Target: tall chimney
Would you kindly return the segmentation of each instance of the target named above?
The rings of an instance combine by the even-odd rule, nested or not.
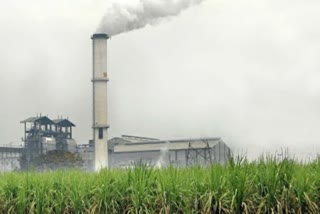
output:
[[[107,117],[107,85],[108,81],[107,68],[107,39],[110,37],[106,34],[94,34],[91,38],[93,42],[93,73],[92,77],[93,91],[93,131],[94,153],[94,169],[97,171],[103,168],[108,167],[108,144],[107,131],[109,127]]]

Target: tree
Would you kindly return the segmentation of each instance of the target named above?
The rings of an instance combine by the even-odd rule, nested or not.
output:
[[[83,165],[83,161],[79,154],[70,152],[69,151],[55,150],[51,150],[53,151],[49,151],[45,154],[42,154],[36,157],[31,159],[28,162],[27,158],[25,154],[20,158],[20,164],[21,170],[25,170],[32,169],[43,171],[44,170],[68,169],[78,169],[82,168]]]

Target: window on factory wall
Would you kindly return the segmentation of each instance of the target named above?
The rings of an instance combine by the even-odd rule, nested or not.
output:
[[[98,137],[99,139],[103,139],[103,128],[99,128],[98,133]]]

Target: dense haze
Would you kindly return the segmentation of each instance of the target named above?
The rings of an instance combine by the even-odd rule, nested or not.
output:
[[[298,156],[312,155],[320,151],[320,83],[320,28],[320,2],[316,1],[261,0],[257,1],[211,0],[185,10],[176,17],[156,25],[148,25],[144,28],[112,37],[108,44],[109,93],[110,137],[128,134],[167,139],[220,136],[235,152],[247,152],[252,158],[264,151],[274,151],[285,147]],[[2,2],[0,9],[0,46],[0,92],[1,102],[0,109],[1,127],[0,136],[1,144],[13,143],[20,144],[23,133],[23,128],[19,121],[41,112],[54,119],[59,115],[68,116],[76,125],[74,136],[80,144],[86,143],[91,137],[91,53],[91,35],[112,3],[120,1],[91,0],[49,1],[32,0],[25,2],[15,1]],[[134,1],[130,7],[135,7]]]

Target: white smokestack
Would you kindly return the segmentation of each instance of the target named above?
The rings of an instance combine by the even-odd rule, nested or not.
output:
[[[107,132],[109,127],[108,123],[107,106],[107,87],[108,83],[107,66],[107,39],[109,38],[107,34],[95,34],[92,36],[93,48],[93,75],[92,79],[93,87],[93,131],[94,153],[94,166],[96,171],[99,171],[100,169],[108,167],[108,149],[107,140],[108,142]]]
[[[172,17],[178,15],[182,11],[194,5],[199,4],[205,0],[139,0],[136,4],[132,5],[128,4],[113,3],[108,9],[99,26],[97,30],[98,33],[107,33],[111,36],[141,28],[142,28],[149,24],[155,24],[165,18]]]

